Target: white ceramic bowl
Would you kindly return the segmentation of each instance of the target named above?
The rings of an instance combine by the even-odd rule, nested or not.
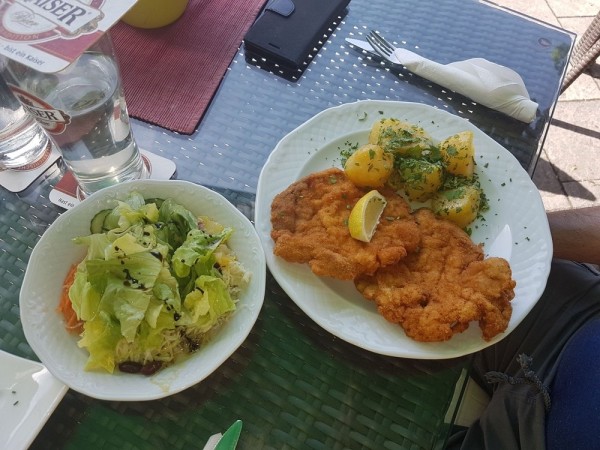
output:
[[[97,399],[129,401],[157,399],[179,392],[203,380],[221,365],[243,342],[250,332],[258,316],[264,299],[266,271],[265,257],[257,233],[249,220],[221,195],[204,187],[185,181],[139,180],[103,189],[61,215],[46,231],[32,252],[20,294],[20,313],[26,339],[42,362],[52,374],[72,389]],[[90,219],[100,210],[115,206],[117,200],[123,199],[132,191],[140,192],[145,198],[173,198],[196,214],[207,215],[220,223],[235,228],[229,244],[245,267],[252,272],[251,282],[240,298],[236,311],[210,341],[191,356],[159,371],[151,376],[117,372],[113,374],[97,371],[85,371],[84,366],[88,356],[87,351],[76,346],[78,337],[70,334],[65,330],[63,318],[57,310],[63,281],[71,265],[80,261],[85,256],[86,248],[72,243],[72,237],[89,234]]]

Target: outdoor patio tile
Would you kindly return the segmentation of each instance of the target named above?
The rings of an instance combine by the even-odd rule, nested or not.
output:
[[[559,22],[546,2],[542,0],[533,1],[513,0],[502,0],[500,1],[496,1],[495,3],[539,20],[556,26],[560,26]]]
[[[548,160],[544,151],[537,164],[534,174],[533,181],[540,193],[546,211],[570,209],[572,206],[561,184],[558,179],[555,171],[557,170]]]
[[[573,182],[566,182],[562,184],[567,193],[568,199],[573,208],[587,207],[597,205],[600,201],[600,179],[592,180]]]
[[[590,16],[595,16],[600,10],[600,0],[546,0],[547,3],[556,17]],[[539,3],[536,1],[532,3]]]
[[[579,76],[559,97],[559,101],[570,101],[579,100],[584,101],[589,100],[600,99],[600,90],[599,79],[593,77],[586,71]]]
[[[554,166],[560,169],[557,174],[558,180],[562,182],[600,179],[600,114],[600,100],[588,100],[590,101],[559,102],[556,108],[553,121],[548,133],[545,143],[545,149],[549,162]]]

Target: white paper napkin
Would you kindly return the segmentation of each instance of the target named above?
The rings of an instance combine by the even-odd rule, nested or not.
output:
[[[535,119],[538,104],[531,100],[521,76],[510,68],[499,65],[482,58],[476,58],[445,64],[441,64],[423,57],[409,50],[397,48],[394,53],[395,59],[409,70],[420,76],[463,95],[478,103],[506,114],[528,124]]]

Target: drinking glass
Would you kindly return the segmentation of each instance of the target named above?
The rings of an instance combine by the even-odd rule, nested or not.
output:
[[[108,186],[130,180],[147,177],[147,170],[131,129],[116,56],[109,34],[105,33],[99,40],[62,71],[51,73],[44,73],[11,60],[6,66],[3,74],[10,87],[29,113],[44,127],[58,148],[67,167],[71,170],[85,196]]]
[[[14,95],[2,78],[0,78],[0,170],[17,168],[32,164],[39,160],[46,151],[51,151],[49,138],[41,127],[27,112]]]

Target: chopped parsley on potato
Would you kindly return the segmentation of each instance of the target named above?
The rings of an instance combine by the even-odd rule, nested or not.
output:
[[[341,151],[343,167],[348,178],[359,187],[379,188],[386,185],[405,195],[410,202],[426,203],[439,216],[454,222],[465,230],[488,206],[486,197],[479,184],[475,170],[475,157],[474,136],[472,131],[467,130],[451,135],[437,144],[422,127],[394,118],[383,118],[373,124],[369,134],[369,143],[362,146],[356,146]]]

